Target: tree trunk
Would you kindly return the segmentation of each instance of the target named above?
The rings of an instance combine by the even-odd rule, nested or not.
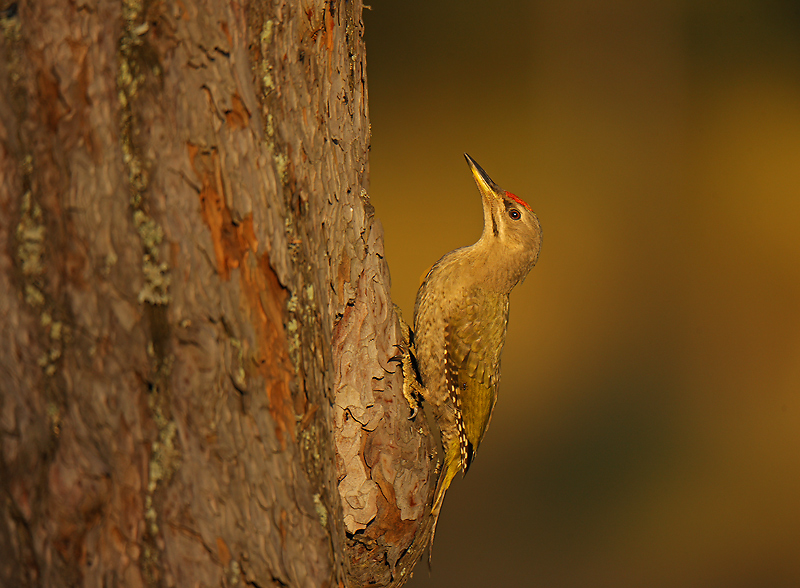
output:
[[[4,586],[304,586],[402,585],[409,576],[430,534],[429,504],[435,461],[425,418],[410,419],[395,361],[401,331],[390,297],[381,228],[367,197],[369,130],[361,1],[280,0],[243,2],[128,0],[39,0],[0,6],[0,504],[0,583]]]

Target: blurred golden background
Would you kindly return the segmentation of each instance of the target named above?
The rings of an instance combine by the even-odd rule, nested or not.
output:
[[[372,133],[371,198],[385,229],[394,298],[410,321],[420,276],[446,251],[478,240],[482,225],[480,198],[461,153],[471,154],[498,184],[527,200],[540,217],[545,237],[539,264],[513,295],[499,404],[471,473],[449,490],[438,529],[432,574],[420,563],[409,586],[664,587],[800,587],[800,3],[785,0],[677,1],[374,1],[365,14]]]

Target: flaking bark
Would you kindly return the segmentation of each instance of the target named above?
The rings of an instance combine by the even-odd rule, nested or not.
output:
[[[256,586],[402,585],[425,546],[433,461],[425,419],[409,420],[396,361],[400,332],[382,248],[382,232],[368,198],[369,127],[361,3],[343,0],[263,3],[45,0],[0,6],[0,486],[0,585],[217,586],[246,582]]]

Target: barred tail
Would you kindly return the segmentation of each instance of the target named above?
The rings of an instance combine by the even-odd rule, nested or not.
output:
[[[437,484],[434,501],[431,511],[433,522],[429,546],[428,563],[430,567],[432,556],[432,550],[435,533],[445,494],[454,477],[462,468],[461,456],[458,438],[456,437],[447,444],[445,459],[445,464],[441,471]]]

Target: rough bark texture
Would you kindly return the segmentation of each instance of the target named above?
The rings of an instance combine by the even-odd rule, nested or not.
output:
[[[406,580],[426,541],[433,461],[425,419],[409,420],[394,357],[401,333],[389,293],[389,272],[382,256],[382,230],[367,197],[369,130],[361,3],[356,0],[274,2],[40,0],[0,6],[0,493],[0,584],[10,586],[219,586],[246,582],[256,586],[400,585]]]

